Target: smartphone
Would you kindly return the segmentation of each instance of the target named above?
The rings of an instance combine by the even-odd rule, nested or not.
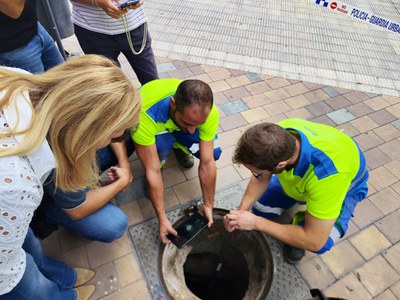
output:
[[[119,9],[123,9],[129,6],[137,4],[141,1],[139,0],[130,0],[128,1],[123,3],[118,6]]]
[[[192,240],[203,230],[207,227],[208,223],[207,219],[200,214],[201,213],[196,212],[185,220],[175,228],[178,234],[177,236],[170,234],[167,235],[167,238],[180,249],[184,247],[188,243]]]

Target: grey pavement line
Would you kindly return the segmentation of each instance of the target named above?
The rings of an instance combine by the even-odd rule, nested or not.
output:
[[[373,25],[364,23],[321,8],[310,0],[303,0],[294,2],[276,1],[225,0],[217,1],[205,0],[200,3],[192,1],[173,1],[166,3],[160,0],[147,0],[146,7],[155,55],[205,64],[254,72],[357,90],[396,96],[400,96],[400,41],[398,35]],[[398,13],[391,1],[381,1],[381,7],[375,2],[366,4],[360,1],[346,1],[350,4],[387,17],[395,20],[399,18]]]

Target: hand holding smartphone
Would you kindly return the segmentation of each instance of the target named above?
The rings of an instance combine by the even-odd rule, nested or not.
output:
[[[180,249],[184,247],[188,243],[192,240],[202,231],[206,228],[208,224],[208,220],[197,212],[186,219],[180,224],[175,229],[178,233],[177,237],[169,233],[166,237]]]
[[[130,6],[138,4],[141,1],[139,0],[129,0],[119,5],[118,8],[121,10],[126,8]]]

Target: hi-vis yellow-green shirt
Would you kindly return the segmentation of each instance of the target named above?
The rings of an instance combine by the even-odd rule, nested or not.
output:
[[[169,115],[170,105],[170,97],[174,95],[178,86],[183,81],[179,79],[159,79],[151,81],[143,86],[140,90],[142,101],[142,106],[140,118],[140,124],[137,130],[132,135],[134,142],[143,146],[148,146],[154,144],[156,140],[156,135],[161,134],[166,131],[170,132],[175,131],[180,131],[180,128],[171,120]],[[219,114],[214,103],[206,122],[198,127],[200,139],[206,141],[212,141],[215,137],[218,128]]]
[[[315,217],[322,219],[333,219],[339,216],[344,199],[352,182],[360,168],[360,153],[357,145],[350,137],[333,127],[300,119],[288,119],[277,123],[287,130],[298,135],[301,140],[300,156],[296,165],[291,171],[285,171],[278,175],[279,181],[285,193],[290,197],[298,201],[306,202],[308,212]]]

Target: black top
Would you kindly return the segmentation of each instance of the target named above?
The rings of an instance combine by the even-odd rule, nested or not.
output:
[[[27,44],[37,33],[37,23],[36,4],[36,0],[26,0],[24,8],[21,15],[18,19],[13,19],[2,13],[0,13],[0,53],[8,52],[19,48]]]

